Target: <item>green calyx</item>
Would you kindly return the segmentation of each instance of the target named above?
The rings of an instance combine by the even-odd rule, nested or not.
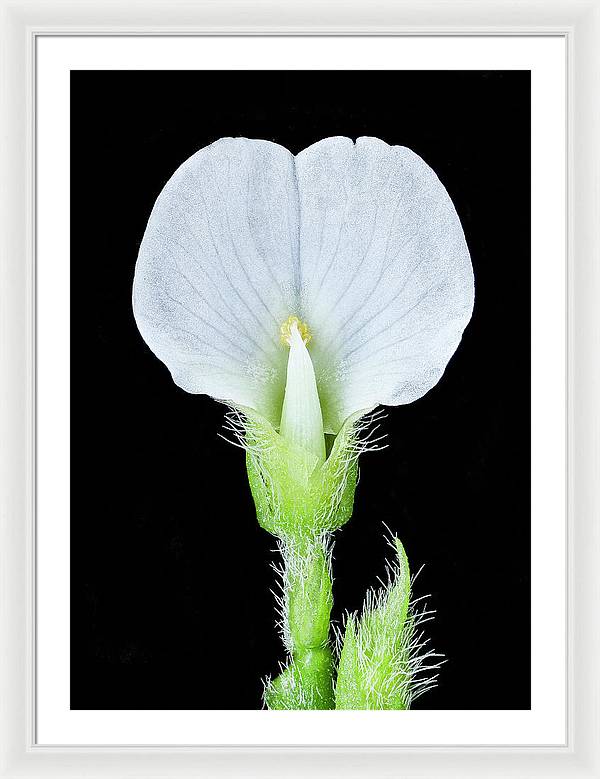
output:
[[[258,522],[264,529],[280,538],[294,539],[336,530],[347,522],[352,513],[357,476],[358,443],[356,429],[357,416],[348,419],[335,439],[325,462],[306,448],[279,434],[269,422],[255,412],[244,410],[246,461],[249,483],[256,507]]]

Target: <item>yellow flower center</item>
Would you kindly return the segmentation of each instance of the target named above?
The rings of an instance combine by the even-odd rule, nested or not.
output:
[[[305,345],[308,344],[312,337],[310,330],[307,324],[294,315],[291,315],[280,327],[280,336],[282,344],[290,345],[290,340],[293,328],[296,327]]]

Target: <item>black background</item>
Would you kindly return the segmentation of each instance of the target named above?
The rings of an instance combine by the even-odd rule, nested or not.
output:
[[[224,408],[209,398],[182,392],[140,338],[131,312],[131,285],[138,247],[154,201],[170,175],[191,153],[225,135],[275,140],[295,153],[323,137],[372,135],[413,149],[435,169],[456,205],[472,255],[476,288],[475,314],[439,385],[417,402],[390,410],[384,425],[390,448],[363,456],[353,518],[337,536],[335,547],[335,618],[360,607],[366,588],[376,584],[389,550],[384,539],[383,521],[403,539],[413,570],[426,563],[415,587],[417,595],[429,593],[438,617],[427,627],[434,647],[448,657],[437,688],[416,702],[415,709],[521,709],[530,707],[530,260],[530,81],[528,72],[73,72],[72,77],[72,524],[71,707],[90,709],[260,709],[263,676],[275,672],[284,653],[274,627],[272,559],[274,540],[258,527],[246,481],[243,453],[221,439]]]

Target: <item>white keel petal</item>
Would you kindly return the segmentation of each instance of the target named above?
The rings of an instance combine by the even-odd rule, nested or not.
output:
[[[294,444],[302,447],[315,456],[317,462],[324,463],[326,456],[326,451],[323,427],[322,413],[312,361],[305,343],[300,333],[296,321],[290,326],[289,346],[286,385],[281,418],[280,434]]]

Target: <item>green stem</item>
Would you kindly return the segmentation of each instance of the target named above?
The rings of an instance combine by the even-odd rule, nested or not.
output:
[[[282,540],[281,547],[284,561],[283,580],[284,611],[283,616],[284,640],[290,656],[288,666],[268,687],[265,694],[266,705],[271,709],[334,709],[333,680],[333,657],[329,642],[330,614],[333,602],[330,563],[331,555],[327,537],[321,535]]]

